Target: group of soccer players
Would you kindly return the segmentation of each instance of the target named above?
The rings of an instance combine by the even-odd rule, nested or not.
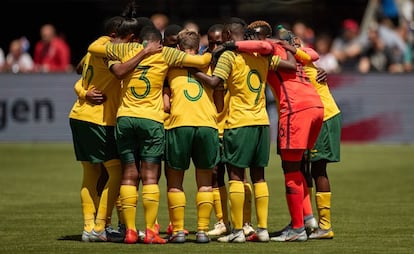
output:
[[[133,244],[139,242],[148,244],[185,243],[184,216],[186,201],[183,185],[184,175],[192,160],[196,169],[197,195],[197,226],[196,243],[209,243],[213,235],[221,235],[216,241],[239,243],[247,241],[263,242],[274,241],[304,241],[308,239],[332,239],[333,235],[330,220],[330,189],[326,169],[327,162],[339,160],[340,110],[326,110],[327,106],[336,106],[326,84],[321,85],[330,102],[326,104],[312,82],[317,83],[317,69],[312,63],[317,57],[317,53],[308,49],[301,49],[299,38],[288,42],[271,39],[272,29],[265,21],[257,21],[247,25],[242,19],[233,18],[223,25],[214,25],[209,31],[209,49],[204,53],[199,55],[200,35],[196,32],[184,29],[176,35],[177,43],[162,47],[162,35],[146,17],[135,17],[135,6],[131,3],[121,16],[110,19],[106,24],[106,34],[91,44],[80,66],[82,76],[74,86],[78,97],[69,115],[76,157],[82,164],[84,174],[81,190],[81,198],[84,223],[82,241],[112,241]],[[266,107],[265,86],[270,85],[278,102],[279,123],[278,145],[285,177],[286,195],[291,221],[287,227],[278,232],[269,234],[267,222],[268,216],[269,193],[264,170],[268,163],[270,152],[270,127]],[[160,228],[157,220],[160,197],[159,184],[162,161],[164,161],[170,224],[167,238],[160,237]],[[256,230],[242,230],[246,220],[245,210],[247,171],[253,184],[252,193],[256,207],[257,225]],[[305,176],[307,165],[315,182],[319,224],[314,218]],[[136,226],[138,186],[141,181],[145,223],[145,232],[138,231]],[[223,230],[209,230],[210,218],[213,208]],[[119,226],[116,230],[111,227],[111,218],[114,205],[118,210]],[[228,193],[224,179],[224,167],[228,173]],[[230,202],[230,214],[227,215],[227,202]],[[333,153],[328,145],[337,148]],[[318,135],[323,137],[319,143]]]

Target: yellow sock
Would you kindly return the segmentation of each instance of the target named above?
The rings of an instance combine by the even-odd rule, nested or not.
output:
[[[248,183],[244,182],[245,200],[244,199],[243,216],[243,223],[251,223],[252,205],[252,187],[250,183]]]
[[[220,187],[219,188],[221,202],[222,214],[223,221],[225,224],[229,224],[228,206],[228,200],[227,189],[225,185]]]
[[[223,221],[223,212],[221,202],[221,198],[219,188],[213,188],[213,206],[217,222],[218,221]]]
[[[122,170],[120,161],[116,159],[108,161],[104,163],[104,165],[108,173],[108,180],[102,192],[97,213],[95,221],[95,225],[94,230],[97,232],[101,232],[104,230],[108,220],[108,218],[111,218],[113,209],[117,198],[119,194],[120,184],[122,176]]]
[[[155,229],[154,225],[157,218],[159,205],[159,200],[160,196],[159,187],[157,184],[150,184],[148,185],[143,185],[142,194],[142,201],[144,209],[144,215],[145,219],[146,227],[154,231]]]
[[[317,210],[318,210],[319,223],[319,227],[326,230],[331,228],[331,214],[330,210],[331,206],[331,192],[316,192],[315,197]]]
[[[82,186],[80,192],[82,211],[84,222],[84,231],[91,232],[95,225],[95,217],[97,209],[98,203],[98,198],[97,193],[96,184],[100,175],[100,164],[94,164],[87,162],[81,162],[83,169],[83,177]]]
[[[168,205],[170,222],[172,223],[173,227],[173,232],[174,234],[178,232],[179,231],[183,231],[184,229],[184,220],[186,201],[186,197],[184,192],[169,192],[167,193]]]
[[[213,204],[214,200],[212,192],[202,192],[198,191],[197,194],[196,198],[197,210],[198,217],[197,224],[197,230],[199,231],[203,231],[207,232],[209,228],[209,224],[211,215],[211,212],[213,208]]]
[[[268,224],[268,213],[269,199],[269,195],[268,186],[266,182],[262,182],[254,184],[255,204],[256,208],[256,212],[258,227],[261,228],[267,228]]]
[[[120,198],[120,196],[118,196],[116,200],[115,206],[116,204],[116,210],[118,219],[118,223],[123,224],[125,224],[125,222],[123,218],[122,211],[122,204]]]
[[[133,185],[121,185],[120,190],[120,198],[122,205],[122,216],[124,220],[127,229],[131,229],[136,231],[136,207],[138,198],[137,187]]]
[[[245,197],[245,195],[244,190],[245,192],[244,186],[242,181],[230,180],[229,183],[229,194],[230,210],[232,225],[234,229],[242,229],[243,225],[243,209]]]

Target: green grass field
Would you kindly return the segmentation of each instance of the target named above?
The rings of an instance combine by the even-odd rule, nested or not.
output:
[[[71,144],[0,144],[0,254],[14,253],[97,253],[101,254],[128,253],[298,253],[306,254],[319,253],[388,253],[414,253],[414,145],[368,145],[346,144],[342,145],[342,162],[329,165],[329,173],[332,191],[332,221],[336,237],[332,240],[311,240],[300,243],[264,243],[222,244],[214,241],[208,244],[196,244],[191,241],[195,239],[194,233],[190,235],[187,242],[183,244],[149,245],[140,244],[130,245],[115,243],[80,243],[80,236],[83,227],[79,192],[82,174],[80,164],[76,162]],[[270,233],[280,229],[290,222],[284,194],[283,177],[279,160],[273,148],[270,165],[267,169],[267,179],[270,191],[269,228]],[[186,176],[185,188],[187,195],[186,226],[191,232],[196,229],[195,202],[195,186],[193,170],[189,170]],[[160,181],[162,198],[159,213],[162,232],[166,228],[168,221],[165,190],[165,178]],[[142,205],[138,202],[137,225],[140,230],[143,226]],[[216,222],[212,214],[211,226]],[[116,213],[112,219],[117,222]],[[253,212],[253,222],[257,221]]]

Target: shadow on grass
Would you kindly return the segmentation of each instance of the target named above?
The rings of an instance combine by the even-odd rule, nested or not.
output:
[[[57,239],[57,240],[70,241],[81,241],[82,235],[64,235],[66,236],[62,236]]]

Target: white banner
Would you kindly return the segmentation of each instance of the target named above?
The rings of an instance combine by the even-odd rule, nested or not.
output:
[[[76,98],[73,88],[76,80],[81,76],[74,74],[0,74],[0,142],[31,142],[54,141],[70,141],[72,140],[68,116],[70,110]]]
[[[393,75],[384,73],[377,74],[361,75],[356,74],[350,75],[335,75],[328,77],[328,81],[331,88],[331,91],[342,111],[343,118],[342,141],[365,142],[394,143],[414,143],[414,75],[410,74],[397,74]]]
[[[332,92],[343,114],[343,121],[342,140],[353,142],[402,143],[414,143],[414,75],[410,74],[395,75],[385,74],[371,74],[365,75],[353,74],[329,75],[328,80]],[[68,115],[76,98],[73,88],[75,82],[80,76],[75,74],[0,74],[0,142],[38,142],[61,141],[68,142],[72,141]],[[274,109],[274,105],[269,101],[269,113],[272,124],[276,125]],[[272,134],[276,126],[272,126]]]

